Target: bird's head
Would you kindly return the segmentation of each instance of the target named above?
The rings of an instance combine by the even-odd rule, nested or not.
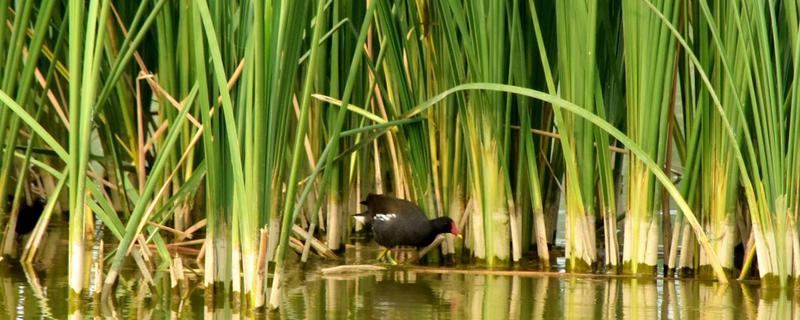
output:
[[[432,221],[436,230],[440,233],[450,233],[456,236],[459,236],[459,230],[456,223],[452,219],[448,217],[441,217],[433,220]]]
[[[450,234],[451,233],[456,236],[460,236],[460,232],[457,225],[454,221],[451,220],[450,230]]]
[[[360,204],[368,206],[376,201],[380,196],[380,195],[370,193],[365,200],[361,201]]]

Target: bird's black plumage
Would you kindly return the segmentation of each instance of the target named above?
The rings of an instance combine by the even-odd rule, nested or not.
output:
[[[447,217],[442,217],[429,220],[419,207],[412,202],[384,195],[369,194],[361,204],[368,206],[368,211],[362,214],[366,224],[372,228],[376,242],[384,247],[391,248],[397,246],[407,246],[424,247],[432,243],[438,234],[445,233],[452,233],[457,234],[457,229],[451,219]]]

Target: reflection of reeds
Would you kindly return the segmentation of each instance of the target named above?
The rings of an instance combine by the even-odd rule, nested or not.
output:
[[[755,290],[751,286],[741,283],[739,287],[742,293],[742,303],[745,315],[750,319],[755,319],[757,312],[756,306],[757,300],[757,296],[754,292]]]
[[[511,286],[509,298],[509,305],[508,318],[512,320],[521,319],[520,312],[521,314],[521,299],[522,301],[521,292],[522,288],[521,281],[520,277],[514,275],[511,279]]]
[[[542,277],[540,278],[535,278],[535,284],[533,288],[533,305],[532,312],[531,316],[536,319],[546,319],[545,315],[547,311],[548,302],[549,296],[549,290],[548,290],[550,279],[549,277]]]
[[[666,319],[671,316],[675,319],[681,319],[679,313],[680,309],[680,305],[677,296],[676,282],[672,280],[663,280],[663,300],[661,313],[662,319]]]
[[[657,291],[656,282],[652,280],[634,279],[621,280],[621,313],[623,318],[628,319],[656,319],[658,316],[658,299],[659,295]]]
[[[329,312],[335,314],[342,314],[347,312],[348,306],[344,303],[348,296],[347,287],[348,281],[340,281],[329,279],[325,280],[325,299],[324,304],[328,313]]]
[[[13,319],[17,318],[16,312],[17,308],[16,307],[19,300],[17,296],[17,292],[14,287],[12,280],[12,278],[3,276],[5,277],[0,277],[0,294],[1,302],[6,313],[4,316],[8,319]]]
[[[494,315],[508,315],[510,309],[509,305],[510,301],[511,287],[511,277],[499,276],[486,276],[485,293],[482,314],[486,317],[490,317]]]
[[[586,302],[591,301],[598,301],[596,296],[597,286],[598,282],[593,280],[574,277],[569,277],[571,278],[564,279],[563,300],[565,318],[579,318],[596,314],[595,311],[596,304]]]
[[[697,297],[698,297],[697,303],[702,307],[702,311],[700,314],[700,319],[734,319],[737,313],[731,306],[735,306],[733,292],[728,285],[723,285],[711,283],[699,283],[697,287],[698,291]]]
[[[618,307],[619,301],[619,291],[620,282],[616,279],[609,279],[606,283],[603,293],[604,302],[602,308],[602,319],[616,319],[617,315],[616,311]]]
[[[798,299],[793,298],[793,292],[782,290],[778,292],[765,292],[762,290],[762,296],[758,302],[756,319],[762,320],[771,319],[798,319],[800,316],[800,312]]]
[[[486,276],[475,276],[473,277],[465,277],[465,286],[469,288],[473,288],[473,290],[468,290],[466,296],[465,302],[468,303],[464,306],[464,310],[470,319],[483,319],[483,303],[485,299],[485,290],[481,290],[481,288],[485,288],[486,284]]]
[[[35,297],[35,303],[38,308],[43,316],[52,316],[52,310],[49,304],[49,300],[46,294],[34,269],[29,265],[25,264],[21,264],[29,287],[33,292],[33,297]]]

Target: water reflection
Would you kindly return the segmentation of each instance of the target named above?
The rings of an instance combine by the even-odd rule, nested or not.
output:
[[[290,319],[471,319],[741,319],[800,319],[800,304],[792,298],[792,291],[766,296],[758,286],[747,284],[723,285],[712,282],[590,277],[530,277],[458,274],[434,274],[396,271],[380,275],[348,279],[340,278],[309,282],[295,293],[286,294],[282,309],[274,316]]]
[[[791,319],[800,319],[800,302],[793,300],[791,291],[772,294],[752,284],[721,285],[711,282],[595,277],[533,277],[457,274],[433,274],[410,271],[396,271],[362,277],[324,279],[306,282],[295,292],[286,295],[280,312],[270,315],[284,319],[532,319]]]
[[[196,277],[191,278],[186,290],[171,290],[168,272],[155,273],[156,290],[145,287],[134,271],[123,273],[112,304],[103,304],[89,296],[71,314],[67,300],[67,272],[64,263],[54,263],[41,270],[26,270],[13,263],[0,263],[0,319],[78,319],[89,317],[108,319],[242,319],[259,318],[284,319],[582,319],[800,319],[800,301],[794,298],[795,292],[761,288],[757,283],[736,283],[722,285],[715,282],[594,276],[570,276],[566,275],[526,276],[493,275],[478,271],[400,269],[384,272],[322,276],[318,264],[287,273],[288,284],[283,291],[281,308],[275,312],[259,311],[254,314],[242,313],[227,304],[207,305]],[[47,259],[66,261],[66,253],[56,252]]]

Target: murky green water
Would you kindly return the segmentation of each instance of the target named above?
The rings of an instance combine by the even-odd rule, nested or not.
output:
[[[288,284],[282,294],[281,308],[275,312],[260,312],[250,316],[257,318],[298,319],[618,319],[800,319],[800,300],[795,290],[783,292],[761,288],[756,284],[733,283],[725,286],[713,282],[664,279],[638,279],[598,276],[572,276],[561,274],[513,276],[485,274],[475,271],[447,269],[397,269],[381,272],[324,276],[318,270],[331,264],[315,262],[302,269],[299,264],[288,275]],[[92,318],[127,319],[237,319],[249,317],[225,307],[204,306],[203,289],[198,286],[197,277],[191,280],[191,288],[182,298],[170,294],[168,272],[155,273],[156,292],[145,289],[136,272],[131,270],[123,275],[115,295],[115,305],[103,305],[87,296],[79,314],[68,315],[66,255],[66,232],[52,231],[34,272],[26,272],[16,264],[0,263],[0,319],[71,319]],[[377,253],[373,246],[357,247],[351,249],[344,263],[369,262]],[[186,265],[191,268],[193,263],[187,260]]]

